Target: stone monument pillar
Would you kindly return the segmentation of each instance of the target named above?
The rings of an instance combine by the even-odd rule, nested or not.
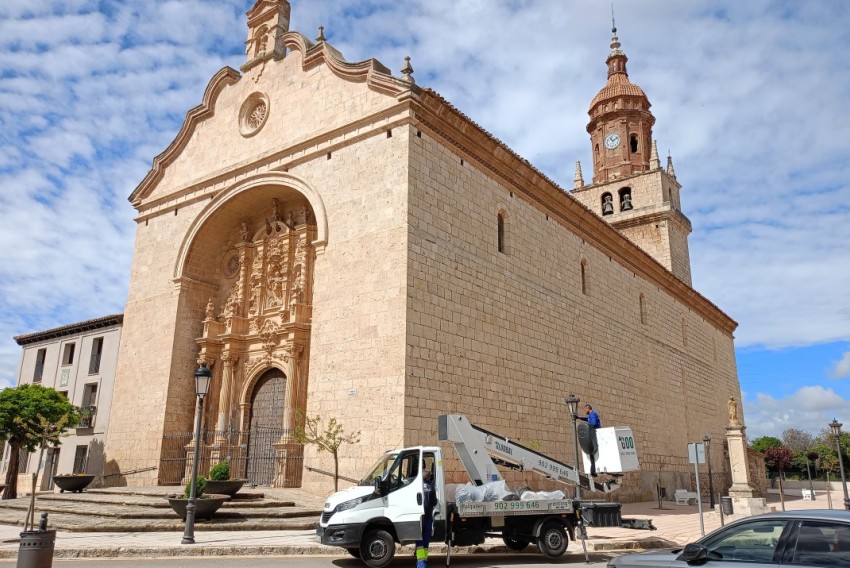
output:
[[[729,490],[729,496],[732,498],[734,517],[744,517],[769,512],[773,510],[767,506],[765,499],[753,497],[753,490],[749,482],[749,477],[746,440],[744,434],[745,428],[739,416],[737,403],[734,397],[730,397],[727,404],[728,408],[729,422],[726,429],[732,484]]]

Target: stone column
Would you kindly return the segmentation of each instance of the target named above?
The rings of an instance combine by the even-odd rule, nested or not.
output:
[[[753,490],[749,483],[749,476],[746,443],[744,433],[745,427],[739,424],[731,424],[726,427],[726,434],[728,445],[731,470],[732,484],[728,494],[733,497],[749,498],[753,496]]]
[[[275,475],[273,486],[278,487],[300,487],[303,464],[303,447],[294,441],[293,437],[301,388],[300,360],[302,349],[297,345],[287,345],[288,361],[287,387],[285,397],[283,422],[284,434],[278,442],[274,444],[276,458]]]
[[[223,364],[222,381],[220,389],[218,418],[216,426],[216,430],[222,432],[228,428],[230,422],[232,399],[232,395],[233,372],[235,360],[236,359],[226,352],[221,355],[221,360]]]
[[[729,495],[732,499],[734,513],[733,517],[737,518],[770,512],[771,508],[767,506],[765,498],[753,498],[753,490],[749,482],[747,447],[745,435],[745,427],[739,417],[737,403],[731,396],[728,402],[729,422],[726,429],[732,485],[729,491]]]

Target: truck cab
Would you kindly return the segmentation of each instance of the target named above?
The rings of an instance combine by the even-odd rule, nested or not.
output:
[[[436,528],[445,524],[445,483],[441,447],[418,446],[386,452],[357,485],[332,494],[325,503],[317,531],[323,544],[346,548],[351,555],[361,559],[371,567],[383,566],[391,560],[395,550],[395,543],[407,544],[421,539],[423,507],[423,469],[429,469],[434,473],[433,483],[440,503],[434,513],[435,529],[435,540],[442,537],[443,529],[437,534]]]

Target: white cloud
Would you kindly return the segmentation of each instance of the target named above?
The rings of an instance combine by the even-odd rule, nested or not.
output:
[[[844,34],[850,9],[844,1],[766,3],[704,0],[674,3],[652,0],[616,6],[620,40],[629,58],[630,77],[648,93],[657,121],[654,130],[662,154],[670,147],[683,190],[682,206],[695,228],[690,240],[695,288],[740,322],[736,345],[793,346],[850,339],[850,306],[845,291],[850,275],[850,164],[840,122],[850,91],[850,63],[835,43]],[[244,58],[245,16],[252,0],[152,1],[106,4],[85,0],[45,3],[5,0],[0,5],[0,261],[0,381],[14,376],[19,350],[9,336],[120,311],[124,304],[135,228],[126,198],[177,132],[187,111],[199,103],[210,76],[226,64],[238,69]],[[586,129],[588,103],[604,83],[609,38],[609,7],[594,0],[378,1],[315,0],[292,2],[292,27],[312,38],[321,24],[328,38],[351,62],[375,56],[398,74],[405,55],[411,55],[418,85],[434,88],[566,188],[571,188],[574,162],[580,159],[589,178],[590,147]]]
[[[825,428],[834,417],[845,423],[850,419],[850,402],[839,395],[832,389],[816,385],[801,387],[795,392],[783,398],[776,398],[770,394],[760,392],[755,394],[755,401],[744,398],[744,405],[747,435],[750,440],[763,436],[781,437],[781,433],[790,428],[806,431],[816,435]]]
[[[845,378],[850,377],[850,351],[844,353],[842,357],[835,365],[831,372],[831,376],[834,378]]]

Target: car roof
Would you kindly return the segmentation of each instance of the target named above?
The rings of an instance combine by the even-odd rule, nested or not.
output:
[[[816,509],[814,510],[802,510],[773,512],[747,518],[749,519],[771,519],[810,520],[814,519],[823,520],[831,520],[850,521],[850,511],[844,510]]]

